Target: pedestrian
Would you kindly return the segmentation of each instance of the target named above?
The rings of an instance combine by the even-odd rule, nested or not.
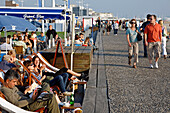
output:
[[[167,30],[166,26],[163,25],[163,20],[159,20],[158,24],[159,23],[161,25],[162,29],[162,53],[164,57],[165,60],[167,57],[166,43]]]
[[[150,19],[151,15],[149,13],[147,16],[147,21],[143,23],[140,29],[141,32],[144,32],[146,26],[150,23]],[[144,54],[145,59],[148,55],[147,54],[147,49],[144,38],[143,39]]]
[[[158,68],[158,62],[160,55],[160,48],[162,37],[162,30],[161,26],[157,23],[156,22],[156,15],[152,15],[150,18],[150,24],[147,25],[144,32],[145,45],[147,46],[148,50],[148,57],[150,65],[150,68],[153,68],[152,60],[153,58],[153,54],[154,52],[156,56],[155,61],[155,68]]]
[[[119,26],[118,21],[115,21],[114,26],[114,35],[117,35],[118,33]]]
[[[132,54],[133,55],[134,53],[134,59],[133,68],[138,68],[136,67],[138,60],[138,50],[139,52],[138,47],[137,33],[139,33],[139,29],[136,28],[136,21],[137,20],[133,19],[130,21],[131,27],[126,30],[126,34],[128,43],[128,53],[129,53],[128,57],[129,61],[128,59],[128,64],[131,65]]]
[[[110,22],[108,22],[106,27],[107,33],[108,37],[109,35],[111,30],[111,26]]]

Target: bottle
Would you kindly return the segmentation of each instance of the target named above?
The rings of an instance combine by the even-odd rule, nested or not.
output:
[[[74,106],[74,96],[72,92],[70,99],[70,105],[73,106]]]

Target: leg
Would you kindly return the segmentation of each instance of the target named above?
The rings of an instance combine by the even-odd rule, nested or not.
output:
[[[160,57],[160,42],[156,42],[154,49],[155,51],[156,57],[155,62],[159,62],[158,61]]]
[[[35,101],[35,102],[27,106],[28,108],[28,110],[33,111],[34,111],[43,107],[47,106],[48,112],[51,113],[60,113],[59,108],[55,97],[53,94],[53,96],[50,100],[39,102]]]
[[[152,42],[150,43],[148,43],[148,56],[149,62],[152,66],[153,53],[154,55],[153,50],[153,46],[154,46]]]
[[[66,91],[65,89],[65,85],[63,79],[64,78],[60,75],[56,76],[53,80],[50,81],[50,85],[51,87],[56,85],[59,86],[60,89],[62,93]]]
[[[68,68],[67,72],[75,76],[80,77],[82,75],[80,74],[75,72],[69,69]]]
[[[60,75],[64,78],[63,79],[65,86],[65,88],[68,80],[69,74],[68,73],[64,73]]]
[[[162,37],[162,53],[165,57],[167,55],[166,46],[166,37]]]
[[[144,40],[143,38],[143,42],[144,52],[144,57],[147,57],[147,48],[145,44]]]
[[[136,67],[136,63],[138,62],[138,43],[137,42],[133,45],[134,47],[134,64]]]
[[[128,64],[131,65],[131,61],[133,52],[133,45],[132,43],[130,48],[128,45],[128,60],[129,58]]]

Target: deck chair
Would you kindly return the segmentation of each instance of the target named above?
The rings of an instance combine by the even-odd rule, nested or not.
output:
[[[16,55],[19,59],[20,57],[20,56],[24,54],[23,47],[24,46],[15,46],[14,48],[16,52]]]

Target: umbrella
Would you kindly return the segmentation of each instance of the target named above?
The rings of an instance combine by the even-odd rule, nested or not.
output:
[[[4,30],[5,31],[5,35],[6,35],[6,31],[24,31],[26,30],[31,31],[35,31],[36,29],[36,27],[32,24],[26,20],[25,19],[11,16],[6,16],[0,15],[0,29],[3,29],[0,31]],[[6,55],[7,53],[7,46],[6,48]],[[6,39],[6,44],[7,42],[7,37]]]
[[[12,16],[6,16],[0,15],[0,29],[4,28],[5,26],[6,31],[25,31],[27,29],[29,31],[35,31],[36,29],[36,27],[28,21],[22,18],[20,18]]]

